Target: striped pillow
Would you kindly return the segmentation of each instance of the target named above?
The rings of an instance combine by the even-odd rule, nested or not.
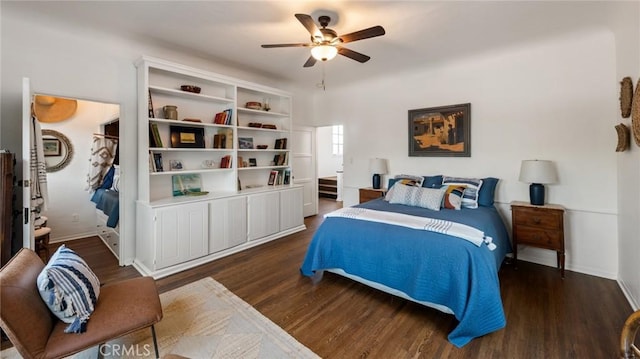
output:
[[[54,315],[64,322],[71,324],[65,329],[65,333],[81,333],[86,331],[87,322],[95,307],[100,291],[100,285],[99,280],[83,259],[62,244],[52,256],[45,267],[38,276],[37,285],[41,296]]]
[[[396,183],[394,186],[394,191],[389,199],[389,203],[394,204],[402,204],[412,206],[427,208],[432,210],[439,211],[446,188],[442,188],[436,189],[411,186],[404,185],[400,183]]]
[[[474,208],[478,208],[478,201],[479,191],[483,183],[482,179],[473,178],[469,178],[453,177],[443,176],[443,186],[458,185],[466,186],[462,199],[462,207],[476,209]]]

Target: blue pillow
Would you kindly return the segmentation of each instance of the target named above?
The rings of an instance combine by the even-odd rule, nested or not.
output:
[[[499,180],[498,178],[488,177],[482,179],[483,183],[479,191],[478,201],[478,205],[486,207],[490,207],[494,205],[495,188]]]
[[[113,185],[113,181],[115,170],[115,169],[112,165],[104,177],[101,186],[98,188],[103,189],[111,189],[112,185]]]
[[[442,175],[438,175],[434,176],[423,176],[424,178],[422,185],[422,187],[431,188],[440,188],[442,184],[443,179]]]

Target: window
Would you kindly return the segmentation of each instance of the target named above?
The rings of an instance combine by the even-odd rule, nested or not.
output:
[[[332,127],[332,143],[333,155],[343,155],[343,126],[341,125],[335,125],[333,126]]]

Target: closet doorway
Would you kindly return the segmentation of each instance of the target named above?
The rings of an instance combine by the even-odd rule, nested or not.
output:
[[[120,257],[118,224],[120,196],[116,179],[113,175],[107,184],[104,177],[107,172],[115,173],[119,163],[119,130],[120,106],[116,104],[91,101],[75,98],[66,98],[48,94],[35,94],[30,97],[32,109],[37,121],[33,133],[39,127],[42,137],[42,157],[30,156],[32,166],[43,160],[46,171],[45,181],[32,170],[30,174],[32,185],[30,189],[31,221],[29,230],[33,230],[43,223],[38,218],[46,217],[46,226],[51,229],[49,237],[50,243],[74,240],[80,240],[98,235],[116,256]],[[29,137],[29,149],[33,148],[33,142],[40,143],[35,137]],[[103,192],[97,199],[96,180]],[[108,199],[107,208],[99,211],[96,207],[103,206]],[[96,166],[105,168],[97,171]]]

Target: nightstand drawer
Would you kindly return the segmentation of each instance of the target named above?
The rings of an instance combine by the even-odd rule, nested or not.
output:
[[[518,226],[514,229],[518,244],[527,244],[550,249],[562,249],[562,234],[560,231],[546,230],[523,226]]]
[[[558,229],[562,228],[562,224],[563,216],[561,211],[554,211],[542,210],[534,208],[518,208],[513,210],[515,224],[519,226],[521,225],[528,226],[533,226],[546,229]]]

